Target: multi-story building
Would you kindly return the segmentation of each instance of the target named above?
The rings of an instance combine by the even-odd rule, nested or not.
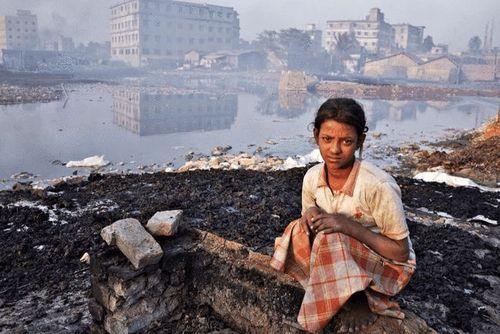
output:
[[[336,36],[345,33],[355,37],[361,47],[364,47],[368,54],[380,56],[386,56],[396,49],[409,52],[414,52],[418,51],[422,44],[424,30],[425,26],[414,26],[410,24],[396,24],[392,25],[384,21],[384,14],[377,8],[372,8],[364,20],[341,20],[327,21],[327,26],[326,33],[324,37],[324,45],[328,51],[334,50],[336,46]]]
[[[403,23],[405,24],[396,24],[392,25],[394,32],[395,46],[400,49],[410,52],[418,52],[421,47],[423,40],[423,34],[425,27],[423,26],[412,26],[414,25]]]
[[[12,15],[0,16],[0,49],[13,50],[34,50],[38,49],[39,43],[38,27],[37,16],[33,14],[28,10],[18,10],[15,16]]]
[[[354,36],[361,46],[364,47],[369,54],[386,54],[390,52],[393,46],[394,35],[394,31],[391,25],[384,21],[384,14],[377,8],[372,8],[364,20],[339,20],[327,21],[327,25],[325,37],[325,46],[327,50],[332,51],[336,46],[336,36],[346,33]]]
[[[111,59],[123,61],[133,66],[158,63],[163,64],[175,64],[182,63],[185,53],[194,50],[207,53],[212,51],[233,49],[238,46],[240,33],[238,13],[232,8],[206,4],[199,4],[179,1],[165,0],[125,0],[111,7]]]

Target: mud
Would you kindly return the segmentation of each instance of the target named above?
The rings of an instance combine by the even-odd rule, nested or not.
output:
[[[86,252],[93,252],[104,245],[98,234],[101,228],[121,218],[134,217],[144,223],[157,211],[172,209],[183,209],[187,225],[212,232],[228,239],[239,242],[258,252],[271,254],[274,238],[280,235],[289,221],[300,216],[300,189],[305,167],[286,171],[260,172],[244,170],[228,171],[216,170],[179,173],[161,173],[137,175],[106,175],[92,174],[87,181],[76,185],[62,184],[45,191],[0,191],[0,238],[3,242],[0,252],[0,332],[7,332],[14,328],[30,329],[32,325],[44,317],[43,312],[62,320],[45,332],[64,331],[72,320],[77,319],[71,326],[70,332],[87,331],[89,324],[84,297],[88,276],[87,267],[78,260]],[[480,226],[479,233],[472,234],[449,224],[434,223],[430,217],[427,224],[409,221],[418,261],[418,270],[411,282],[399,297],[403,305],[418,314],[439,332],[487,332],[496,328],[490,310],[498,299],[498,289],[495,282],[499,280],[500,261],[497,248],[487,239],[498,240],[498,228],[493,226]],[[470,188],[453,188],[441,184],[425,183],[406,178],[397,178],[403,193],[403,200],[410,209],[424,207],[430,211],[445,212],[473,227],[474,223],[467,223],[464,219],[479,215],[498,220],[499,214],[497,194]],[[60,298],[69,302],[57,312],[51,311],[50,303],[38,303],[35,295],[43,290],[49,301]],[[42,305],[41,310],[12,324],[12,320],[27,299],[29,302],[24,314],[34,310],[35,305]],[[196,322],[187,322],[185,332],[190,332],[189,325]],[[72,295],[81,296],[81,300],[70,299]]]

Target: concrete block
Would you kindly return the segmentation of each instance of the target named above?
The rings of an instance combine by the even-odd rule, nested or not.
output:
[[[101,230],[101,237],[110,245],[117,245],[121,252],[127,257],[134,267],[136,269],[140,269],[149,265],[156,264],[160,261],[163,255],[163,252],[160,245],[155,240],[143,227],[138,220],[129,218],[127,219],[120,220]]]
[[[171,210],[169,211],[165,211],[157,212],[147,223],[146,227],[150,233],[156,236],[171,236],[176,233],[181,221],[183,210]]]

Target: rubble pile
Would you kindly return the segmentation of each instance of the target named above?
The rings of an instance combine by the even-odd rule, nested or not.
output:
[[[63,89],[60,87],[42,86],[30,87],[14,86],[6,84],[0,84],[0,105],[13,104],[29,103],[40,102],[49,102],[63,98]]]
[[[223,153],[222,152],[208,157],[201,157],[195,160],[187,161],[184,165],[177,169],[177,172],[183,172],[197,170],[219,169],[224,170],[234,170],[243,169],[259,171],[264,171],[281,170],[284,163],[284,160],[280,158],[272,156],[266,157],[257,156],[252,156],[246,153],[235,155]]]

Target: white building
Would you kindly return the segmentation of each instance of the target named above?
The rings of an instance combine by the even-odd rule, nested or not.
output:
[[[15,16],[12,15],[0,16],[0,49],[15,50],[36,50],[39,46],[39,40],[37,16],[33,14],[28,10],[18,10]]]
[[[379,8],[372,8],[364,20],[337,20],[327,21],[327,27],[324,37],[324,44],[327,50],[331,51],[335,49],[336,45],[336,36],[346,33],[355,37],[358,43],[371,55],[384,56],[390,55],[395,50],[411,52],[417,52],[421,47],[425,26],[415,26],[405,23],[392,25],[385,21],[384,15]]]
[[[149,64],[178,64],[183,62],[185,53],[194,50],[202,52],[208,52],[233,49],[238,47],[240,32],[238,13],[232,8],[206,4],[199,4],[179,1],[165,0],[125,0],[111,7],[111,56],[113,60],[121,60],[133,66],[139,66]]]
[[[364,47],[369,54],[389,54],[393,46],[394,35],[394,31],[391,25],[384,21],[384,14],[377,8],[372,8],[364,20],[337,20],[327,21],[327,25],[325,37],[325,46],[327,50],[332,51],[336,45],[336,36],[346,33],[354,36],[361,46]]]

